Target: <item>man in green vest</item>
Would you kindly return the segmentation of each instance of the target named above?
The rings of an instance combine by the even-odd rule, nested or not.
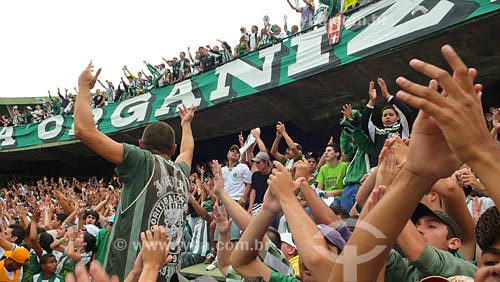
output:
[[[182,135],[179,155],[174,162],[170,157],[176,152],[175,133],[171,126],[163,122],[156,122],[146,127],[137,146],[116,142],[96,129],[89,103],[90,91],[94,86],[98,77],[100,69],[93,75],[93,66],[91,62],[79,77],[79,93],[74,115],[75,122],[74,127],[76,137],[105,159],[117,165],[116,172],[123,184],[121,197],[116,214],[113,230],[109,236],[109,242],[104,263],[107,272],[111,275],[118,275],[121,281],[132,270],[135,259],[140,250],[140,233],[151,229],[153,225],[164,225],[170,240],[169,254],[173,259],[159,270],[158,281],[169,281],[173,274],[180,270],[180,261],[181,241],[185,224],[185,211],[187,206],[189,183],[188,177],[191,165],[194,148],[194,141],[191,129],[191,122],[194,116],[195,105],[188,109],[183,105],[178,106],[178,113],[181,119]]]

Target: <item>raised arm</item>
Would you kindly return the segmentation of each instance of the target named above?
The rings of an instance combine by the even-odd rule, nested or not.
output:
[[[193,103],[189,109],[183,104],[178,107],[178,113],[181,119],[182,135],[181,140],[180,153],[178,157],[176,158],[176,162],[185,162],[189,168],[191,167],[194,149],[194,140],[191,127],[191,123],[194,117],[194,113],[196,108]]]
[[[445,45],[440,49],[454,72],[453,76],[446,71],[431,64],[416,60],[410,61],[410,66],[417,71],[437,80],[447,94],[447,97],[443,96],[435,89],[419,85],[401,77],[397,79],[397,83],[405,90],[416,95],[415,96],[402,91],[398,92],[398,97],[405,103],[425,111],[437,121],[446,138],[454,152],[459,156],[460,160],[470,165],[485,186],[495,203],[500,203],[500,190],[495,188],[499,181],[500,162],[500,149],[497,143],[490,136],[484,119],[481,101],[482,85],[474,85],[474,79],[478,72],[474,69],[468,69],[461,59],[450,45]],[[424,90],[430,94],[423,94]]]
[[[121,163],[123,159],[123,144],[117,142],[100,132],[95,126],[92,112],[88,102],[90,99],[90,91],[94,86],[97,79],[100,73],[101,69],[98,70],[95,75],[92,74],[93,70],[92,61],[82,73],[79,78],[78,87],[79,85],[79,93],[77,97],[77,102],[75,106],[74,117],[74,126],[75,136],[101,156],[107,160],[115,164]]]
[[[454,179],[449,178],[439,180],[433,187],[433,190],[437,192],[441,197],[443,207],[445,212],[456,221],[462,232],[463,237],[461,241],[460,252],[468,261],[475,261],[476,244],[474,228],[475,227],[475,223],[466,205],[466,197],[462,188],[460,188]]]
[[[278,121],[277,129],[283,137],[285,140],[289,149],[293,152],[294,156],[294,157],[299,155],[299,153],[300,153],[291,137],[290,137],[286,131],[285,125],[283,123],[279,122]]]
[[[292,9],[295,10],[295,11],[300,13],[301,12],[301,8],[298,8],[293,5],[290,1],[291,0],[287,0],[287,2]]]
[[[281,163],[274,161],[276,167],[273,171],[268,180],[270,191],[275,197],[279,199],[279,203],[286,217],[291,230],[302,260],[307,268],[317,281],[324,281],[324,277],[330,277],[331,270],[334,264],[334,258],[337,256],[331,252],[323,236],[318,236],[319,230],[317,226],[307,214],[295,197],[294,189],[297,189],[301,182],[306,180],[303,178],[299,179],[294,182],[287,170]]]
[[[275,159],[280,161],[282,160],[284,156],[280,153],[278,151],[280,141],[282,137],[281,133],[278,132],[280,131],[276,131],[276,137],[272,145],[270,153],[274,156]]]
[[[349,241],[348,246],[356,246],[358,254],[365,254],[373,250],[378,245],[385,246],[381,253],[375,256],[370,261],[358,261],[359,256],[344,254],[343,263],[334,265],[334,272],[339,275],[333,281],[341,281],[347,269],[342,266],[357,265],[357,280],[362,281],[371,281],[376,279],[384,263],[395,240],[404,228],[423,195],[427,192],[438,179],[446,177],[452,173],[459,163],[456,157],[451,150],[434,120],[420,111],[414,127],[408,154],[408,161],[393,181],[385,195],[366,217],[364,221],[379,230],[385,236],[376,236],[367,229],[357,228]],[[387,214],[399,214],[389,221],[385,220]],[[429,170],[430,165],[435,169]],[[404,196],[405,202],[401,200]]]
[[[102,87],[106,89],[107,87],[98,79],[97,81]]]
[[[361,125],[365,133],[369,135],[369,123],[375,106],[375,102],[377,97],[377,93],[373,81],[370,81],[369,86],[368,95],[369,93],[369,101],[362,115],[362,120]]]
[[[235,270],[245,278],[255,276],[262,276],[265,281],[270,281],[271,273],[271,269],[264,264],[264,263],[257,259],[259,252],[258,243],[263,241],[263,239],[268,228],[281,209],[278,200],[272,195],[270,190],[267,190],[265,195],[262,209],[252,221],[248,227],[242,235],[231,256],[230,261]]]

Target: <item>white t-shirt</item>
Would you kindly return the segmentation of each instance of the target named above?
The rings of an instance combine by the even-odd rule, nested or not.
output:
[[[239,200],[244,194],[245,188],[245,184],[251,184],[251,176],[252,174],[248,166],[244,164],[239,163],[230,170],[229,170],[228,166],[222,167],[222,173],[224,181],[225,191],[230,195],[233,200]]]
[[[251,34],[250,37],[249,42],[249,46],[252,52],[253,50],[254,52],[257,42],[257,38],[260,38],[260,32],[256,32],[256,34]]]

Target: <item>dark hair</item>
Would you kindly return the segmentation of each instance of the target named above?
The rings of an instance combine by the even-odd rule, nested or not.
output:
[[[338,206],[331,206],[330,208],[333,212],[334,213],[339,216],[343,219],[346,219],[350,217],[349,214],[349,212],[344,207],[340,206],[336,205]]]
[[[337,159],[338,161],[341,157],[341,149],[338,145],[334,144],[330,144],[332,145],[328,145],[325,147],[330,147],[336,152],[334,153],[339,153],[339,156],[338,154]]]
[[[56,258],[55,255],[54,255],[50,253],[47,254],[46,254],[41,257],[40,258],[40,265],[44,265],[47,264],[48,260],[52,258]]]
[[[86,252],[90,252],[95,250],[96,242],[96,238],[91,234],[87,232],[83,233],[83,241],[86,242],[85,251]]]
[[[388,106],[383,107],[381,112],[383,113],[384,111],[390,109],[394,111],[397,116],[399,116],[399,114],[397,110],[396,111],[395,107],[391,105],[386,105]]]
[[[154,154],[165,154],[170,156],[171,151],[175,143],[175,133],[172,127],[166,123],[162,122],[156,122],[151,124],[145,128],[142,135],[143,149],[147,150]]]
[[[266,232],[267,237],[268,237],[273,244],[279,248],[281,245],[281,238],[280,234],[276,228],[269,226]]]
[[[42,249],[46,251],[49,254],[53,253],[52,252],[52,250],[50,246],[54,241],[54,239],[51,235],[46,232],[41,232],[40,235],[39,239],[39,243]]]
[[[100,219],[99,213],[93,210],[86,210],[84,214],[84,219],[85,219],[90,215],[96,218],[96,222],[95,224],[97,227],[97,225],[99,221],[99,217]]]
[[[14,243],[18,245],[20,245],[24,240],[27,234],[26,231],[21,225],[17,224],[11,224],[7,227],[11,229],[12,229],[12,237],[17,237],[16,241]]]
[[[62,213],[58,213],[56,214],[56,218],[59,222],[60,220],[60,223],[64,222],[64,221],[68,216],[66,214]]]

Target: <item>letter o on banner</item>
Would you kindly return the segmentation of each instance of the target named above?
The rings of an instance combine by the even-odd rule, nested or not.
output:
[[[38,126],[38,136],[42,142],[47,143],[54,142],[61,138],[65,131],[64,128],[65,119],[61,116],[58,115],[45,120],[41,122]]]

